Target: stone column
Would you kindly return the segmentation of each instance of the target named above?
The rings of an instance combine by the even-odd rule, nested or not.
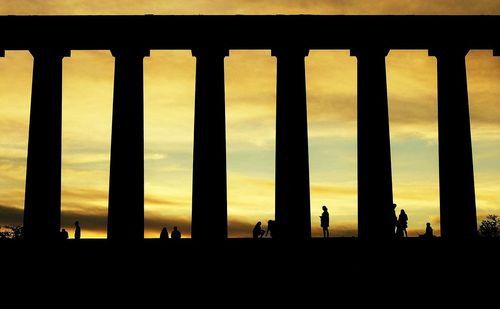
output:
[[[224,57],[229,56],[229,51],[225,49],[217,49],[199,48],[192,51],[193,56],[196,57],[196,75],[195,98],[193,167],[192,218],[192,239],[221,240],[227,238],[227,191],[226,158],[225,106],[224,65]]]
[[[29,240],[55,240],[59,238],[61,207],[61,172],[62,106],[62,59],[71,55],[69,50],[39,48],[30,51],[34,58],[32,89],[30,116],[28,150],[25,193],[24,226],[25,238]]]
[[[275,234],[278,239],[290,239],[297,240],[311,238],[310,194],[308,148],[307,105],[306,97],[305,58],[310,50],[303,48],[280,48],[272,50],[272,55],[277,58],[277,78],[276,129],[275,211],[276,221],[276,229]]]
[[[385,58],[390,50],[382,48],[351,49],[351,56],[356,56],[358,61],[357,75],[358,87],[357,131],[358,139],[358,232],[360,238],[371,239],[392,239],[395,234],[393,202],[390,139],[388,105]]]
[[[441,234],[442,238],[455,239],[471,238],[477,236],[477,229],[473,166],[467,84],[465,56],[469,53],[467,49],[460,49],[445,48],[429,50],[429,55],[437,58],[438,102],[438,118],[440,209]]]
[[[144,239],[144,129],[143,58],[149,55],[149,50],[120,48],[112,50],[112,54],[115,58],[115,72],[112,125],[110,172],[109,202],[108,217],[108,239],[122,241],[136,241]]]

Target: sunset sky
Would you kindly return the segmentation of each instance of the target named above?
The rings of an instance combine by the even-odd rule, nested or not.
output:
[[[145,237],[157,237],[162,227],[178,225],[184,236],[190,236],[195,63],[190,51],[153,51],[144,61],[145,113]],[[73,235],[73,221],[80,220],[83,237],[106,237],[106,228],[113,87],[114,59],[109,51],[72,51],[72,56],[63,60],[63,115],[62,226]],[[229,237],[250,236],[254,223],[274,218],[274,172],[276,61],[269,50],[249,51],[232,50],[225,60]],[[331,233],[335,236],[357,236],[356,108],[356,58],[350,57],[348,50],[313,51],[306,58],[311,190],[311,216],[314,236],[321,235],[319,218],[322,204],[330,209]],[[426,222],[432,222],[435,231],[439,233],[439,193],[438,182],[436,60],[424,51],[393,51],[387,57],[387,65],[394,200],[409,215],[409,234],[413,236],[423,233]],[[496,0],[378,0],[316,0],[308,1],[278,0],[216,0],[0,0],[0,15],[75,14],[413,14],[500,14],[500,1]],[[0,58],[0,225],[22,224],[33,57],[26,51],[6,51],[5,58]],[[467,63],[478,221],[488,214],[500,214],[500,57],[493,57],[491,50],[469,52]]]

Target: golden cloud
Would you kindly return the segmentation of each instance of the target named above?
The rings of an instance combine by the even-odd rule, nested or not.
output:
[[[500,13],[500,8],[496,0],[477,0],[472,3],[467,0],[442,0],[438,2],[430,0],[396,0],[372,1],[357,0],[345,1],[317,0],[249,0],[230,1],[220,0],[192,0],[188,2],[181,0],[162,1],[158,0],[110,0],[106,1],[94,0],[3,0],[0,6],[0,14],[314,14],[496,14]]]

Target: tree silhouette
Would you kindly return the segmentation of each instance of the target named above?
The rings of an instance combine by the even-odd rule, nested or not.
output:
[[[485,237],[491,238],[494,237],[500,237],[500,220],[499,220],[497,215],[488,215],[485,220],[482,221],[480,226],[479,229],[481,235]]]
[[[24,234],[24,231],[23,226],[3,226],[8,230],[0,232],[0,239],[22,239]]]

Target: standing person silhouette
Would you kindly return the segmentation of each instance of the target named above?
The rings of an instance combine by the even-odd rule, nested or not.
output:
[[[262,224],[259,220],[255,226],[252,231],[253,239],[263,238],[262,237],[264,236],[265,232],[261,227],[261,223]]]
[[[323,238],[328,238],[329,236],[329,215],[328,210],[326,206],[322,206],[323,213],[322,214],[320,217],[321,226],[323,230]]]
[[[398,219],[399,227],[400,228],[402,232],[401,231],[401,235],[403,231],[404,233],[405,237],[408,237],[407,232],[407,225],[408,217],[404,210],[405,209],[401,209],[401,211]]]
[[[80,239],[81,237],[81,229],[79,225],[79,221],[75,221],[75,227],[74,238],[76,239]]]
[[[171,238],[175,240],[181,238],[181,233],[178,229],[176,225],[175,227],[174,225],[173,230],[171,233]]]
[[[433,232],[433,230],[430,223],[428,223],[430,222],[426,223],[426,228],[424,236],[427,238],[432,238],[434,237]]]
[[[267,236],[269,232],[271,238],[274,238],[275,234],[275,225],[276,225],[274,220],[268,220],[268,224],[267,229],[265,235],[266,236]]]
[[[161,240],[165,240],[169,238],[168,232],[166,227],[163,227],[162,231],[161,229],[160,238]]]
[[[398,237],[399,227],[398,220],[395,209],[397,206],[397,204],[393,203],[392,206],[393,211],[392,212],[392,222],[393,238],[394,236]]]

